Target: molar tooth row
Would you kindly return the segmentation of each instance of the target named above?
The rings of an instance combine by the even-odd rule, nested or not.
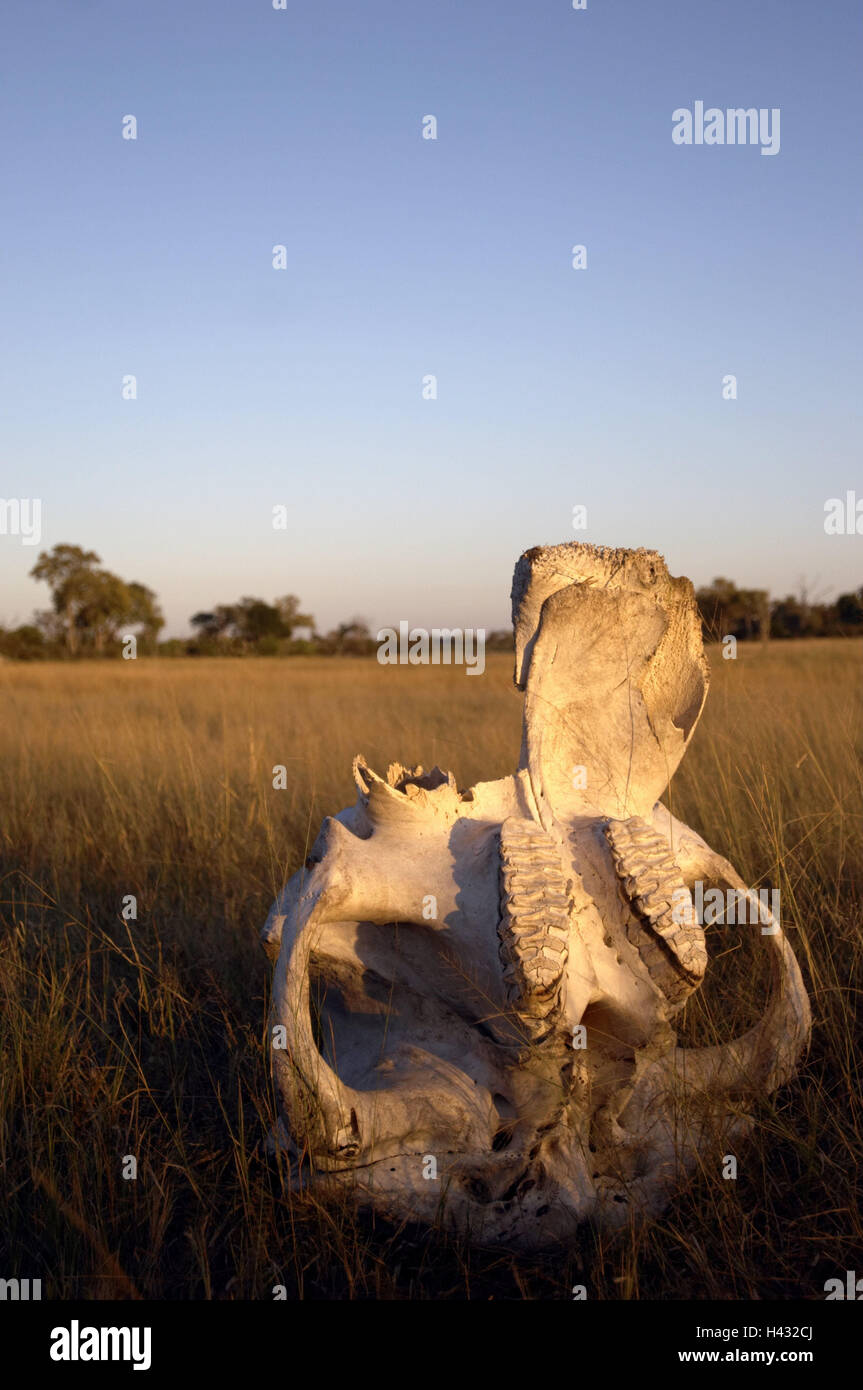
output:
[[[500,847],[501,915],[498,930],[507,996],[520,1016],[529,1026],[548,1019],[559,1006],[561,985],[568,954],[569,918],[572,905],[569,893],[571,886],[563,871],[558,846],[541,827],[533,823],[510,818],[501,827]]]
[[[627,936],[637,948],[651,976],[670,1000],[678,1004],[701,982],[707,965],[707,956],[703,933],[691,903],[684,905],[680,891],[686,889],[680,871],[665,839],[640,818],[633,817],[627,820],[607,820],[604,832],[612,851],[615,869],[636,916],[628,925]]]

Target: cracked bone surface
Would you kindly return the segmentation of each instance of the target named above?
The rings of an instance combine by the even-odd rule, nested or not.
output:
[[[760,1018],[748,1031],[712,1047],[679,1047],[672,1021],[704,977],[709,961],[691,892],[694,883],[747,893],[735,869],[659,801],[683,756],[706,698],[708,673],[691,583],[671,577],[658,553],[569,544],[530,550],[517,563],[512,590],[517,686],[525,692],[521,763],[514,775],[459,792],[451,774],[392,766],[384,779],[355,759],[356,804],[325,821],[309,860],[273,906],[261,939],[274,964],[271,1059],[282,1116],[271,1141],[290,1153],[295,1183],[341,1190],[390,1217],[467,1231],[478,1241],[531,1249],[566,1239],[588,1218],[611,1228],[663,1210],[683,1177],[697,1166],[720,1182],[723,1155],[750,1129],[755,1101],[789,1079],[809,1039],[810,1011],[797,962],[777,922],[749,926],[748,950],[769,955],[771,980]]]

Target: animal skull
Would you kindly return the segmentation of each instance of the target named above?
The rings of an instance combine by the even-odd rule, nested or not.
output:
[[[396,1218],[447,1224],[483,1240],[531,1249],[567,1237],[588,1217],[611,1226],[661,1211],[678,1181],[717,1137],[726,1147],[752,1126],[746,1105],[788,1080],[808,1040],[811,1014],[796,960],[776,921],[755,941],[772,954],[772,992],[760,1023],[724,1047],[679,1048],[671,1021],[704,976],[708,957],[690,891],[696,881],[747,892],[732,866],[658,802],[690,740],[706,696],[708,673],[691,583],[671,577],[659,554],[570,544],[528,551],[516,565],[513,588],[517,686],[525,691],[522,757],[515,775],[459,793],[451,773],[390,766],[385,780],[356,758],[357,804],[325,821],[306,867],[289,881],[261,934],[274,963],[272,1063],[283,1115],[273,1141],[290,1150],[297,1182],[350,1188],[358,1200]]]

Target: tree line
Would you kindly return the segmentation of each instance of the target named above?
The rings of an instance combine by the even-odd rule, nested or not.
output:
[[[13,659],[118,657],[127,636],[135,636],[139,653],[165,656],[272,655],[314,654],[340,656],[367,656],[377,652],[377,640],[362,617],[354,617],[325,633],[318,632],[312,614],[304,611],[297,595],[288,594],[271,602],[249,596],[191,615],[192,637],[158,640],[165,623],[154,591],[138,581],[126,581],[102,567],[99,555],[76,545],[60,544],[41,554],[29,575],[48,586],[52,606],[35,614],[32,622],[13,629],[0,629],[0,656]],[[773,601],[766,590],[739,589],[731,580],[720,578],[695,592],[706,641],[732,636],[740,640],[863,635],[863,587],[827,603],[811,602],[805,593]],[[485,650],[512,650],[513,639],[510,629],[487,632]]]
[[[863,586],[855,592],[842,594],[833,602],[815,602],[810,599],[803,585],[798,596],[791,595],[772,601],[767,590],[739,589],[731,580],[716,578],[712,584],[697,590],[696,597],[706,640],[720,640],[726,636],[733,636],[739,640],[759,640],[814,637],[863,635]]]

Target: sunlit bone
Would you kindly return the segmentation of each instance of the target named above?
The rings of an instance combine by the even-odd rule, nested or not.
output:
[[[350,1191],[357,1202],[393,1217],[469,1231],[473,1238],[530,1249],[567,1238],[587,1218],[612,1227],[663,1210],[680,1181],[698,1162],[719,1180],[722,1154],[750,1129],[753,1103],[789,1079],[808,1040],[811,1017],[797,962],[777,922],[751,929],[750,950],[770,953],[772,984],[762,1017],[751,1030],[719,1047],[681,1048],[671,1021],[703,979],[709,959],[689,891],[696,882],[747,892],[732,866],[659,802],[690,741],[706,695],[708,675],[691,583],[670,577],[660,555],[571,544],[528,551],[517,563],[513,587],[517,685],[525,691],[522,755],[515,775],[459,793],[451,774],[391,766],[385,779],[356,759],[357,803],[325,821],[306,867],[286,885],[263,930],[264,946],[274,961],[272,1066],[282,1113],[273,1141],[289,1150],[297,1183]]]

